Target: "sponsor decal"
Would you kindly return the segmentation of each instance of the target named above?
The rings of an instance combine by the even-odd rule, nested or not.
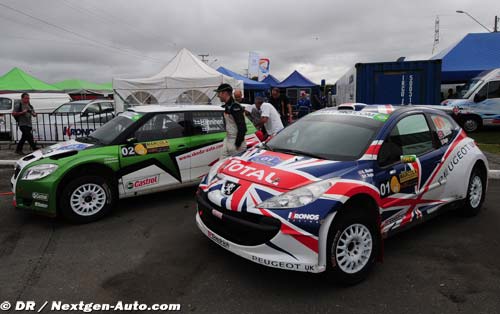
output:
[[[261,164],[266,165],[271,167],[280,164],[283,160],[276,156],[267,156],[263,155],[265,156],[258,156],[254,157],[249,160],[250,161]]]
[[[206,147],[196,150],[195,150],[184,155],[178,157],[179,161],[194,157],[220,149],[224,146],[223,145],[222,143],[218,143],[218,144]]]
[[[240,185],[236,183],[230,181],[226,181],[222,189],[223,194],[227,196],[231,195]]]
[[[399,182],[397,177],[393,175],[390,181],[390,187],[392,192],[395,193],[399,193],[401,186]]]
[[[134,112],[128,111],[126,111],[119,115],[130,119],[133,121],[136,121],[140,119],[142,116],[142,114]]]
[[[401,184],[410,181],[417,179],[418,179],[418,171],[414,169],[406,171],[404,171],[399,174],[399,179]]]
[[[417,156],[415,155],[402,155],[400,158],[402,163],[412,163],[417,161]]]
[[[374,176],[373,169],[369,168],[371,169],[363,169],[358,171],[358,173],[363,179],[370,178]]]
[[[234,172],[249,178],[256,178],[257,180],[266,182],[274,185],[278,185],[280,178],[276,177],[276,172],[266,172],[265,170],[259,169],[241,164],[237,160],[230,164],[224,169],[229,172]]]
[[[44,193],[34,192],[32,194],[32,198],[35,200],[43,201],[47,202],[49,198],[49,195]]]
[[[108,157],[110,158],[105,158],[104,161],[105,164],[109,164],[118,162],[118,158],[116,157]]]
[[[48,208],[48,204],[43,203],[39,202],[34,202],[34,206],[37,207],[46,209],[44,208]]]
[[[146,148],[145,148],[143,144],[136,144],[134,147],[134,152],[138,155],[146,155],[148,152]]]
[[[213,241],[219,245],[227,249],[229,248],[229,243],[216,235],[210,231],[208,229],[207,234],[207,236]]]
[[[89,128],[76,128],[68,127],[64,126],[62,130],[62,134],[64,137],[64,135],[69,137],[72,136],[83,136],[83,135],[87,136],[94,131],[95,131],[95,129]]]
[[[454,171],[455,168],[460,162],[475,146],[474,142],[470,142],[458,148],[452,157],[448,157],[450,161],[448,162],[447,166],[444,170],[443,174],[438,178],[438,184],[442,184],[449,174]]]
[[[293,270],[297,270],[301,269],[301,265],[296,263],[284,262],[278,261],[274,261],[252,255],[251,260],[255,262],[263,265],[268,266],[284,269]],[[308,271],[314,271],[314,265],[304,265],[305,270]]]
[[[148,177],[140,179],[127,182],[127,189],[134,189],[143,187],[148,186],[155,185],[159,183],[159,175],[155,175],[155,176]]]
[[[69,145],[63,146],[57,148],[56,150],[60,151],[61,150],[75,150],[79,151],[84,149],[88,147],[90,145],[84,144],[73,144]]]
[[[147,142],[145,144],[147,151],[147,153],[152,153],[165,152],[170,150],[169,142],[166,140],[161,140],[157,141]]]
[[[288,215],[288,219],[291,221],[302,221],[315,222],[319,222],[319,214],[308,214],[304,213],[290,212]]]
[[[381,122],[386,122],[390,115],[389,114],[379,113],[375,115],[374,114],[373,119]]]

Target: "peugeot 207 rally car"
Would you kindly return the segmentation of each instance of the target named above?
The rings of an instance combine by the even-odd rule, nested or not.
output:
[[[418,223],[445,208],[457,207],[464,215],[476,215],[484,200],[487,181],[488,165],[485,156],[452,118],[442,111],[417,107],[369,106],[361,111],[339,111],[329,108],[312,113],[286,128],[272,139],[239,155],[219,161],[202,181],[197,192],[198,210],[196,216],[197,225],[206,236],[229,251],[262,265],[291,270],[310,272],[332,271],[335,279],[348,284],[356,283],[365,277],[381,253],[382,239],[401,229]]]
[[[223,108],[209,105],[157,106],[140,106],[130,109],[107,123],[88,136],[57,144],[34,152],[16,162],[15,172],[11,180],[14,196],[14,203],[16,207],[54,216],[59,213],[76,222],[88,222],[100,218],[110,210],[117,199],[160,191],[192,184],[198,184],[203,176],[208,173],[209,167],[219,159],[225,134]],[[247,121],[246,145],[251,146],[259,142],[254,134],[255,130],[251,122]]]

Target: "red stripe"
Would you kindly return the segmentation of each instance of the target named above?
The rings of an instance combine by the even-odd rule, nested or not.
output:
[[[287,234],[291,236],[299,242],[310,249],[316,253],[318,253],[319,249],[318,248],[318,240],[315,239],[309,236],[302,234],[298,231],[282,223],[281,227],[281,231],[282,233]]]
[[[377,155],[381,147],[381,144],[373,144],[372,146],[371,144],[365,153],[365,154],[372,155]]]

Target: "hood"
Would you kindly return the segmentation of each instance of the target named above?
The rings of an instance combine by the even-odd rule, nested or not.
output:
[[[71,140],[63,142],[40,149],[18,160],[17,164],[23,167],[28,164],[41,159],[54,156],[59,155],[73,151],[78,151],[86,149],[94,146],[94,144],[86,143],[79,142],[75,140]]]
[[[340,162],[287,154],[259,149],[258,148],[249,150],[240,156],[230,158],[223,163],[217,172],[248,182],[254,183],[280,190],[292,190],[319,180],[340,176],[351,170],[355,166],[356,162]]]
[[[470,104],[470,100],[466,99],[448,99],[441,102],[441,105],[445,106],[454,107],[459,106],[457,107],[467,106]]]

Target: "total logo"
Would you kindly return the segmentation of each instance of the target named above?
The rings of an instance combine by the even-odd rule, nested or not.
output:
[[[267,173],[264,170],[253,167],[247,166],[240,163],[236,160],[225,168],[226,171],[240,173],[238,174],[243,175],[246,177],[253,177],[261,181],[275,185],[278,185],[280,178],[277,177],[275,172],[271,172]]]
[[[317,214],[308,214],[302,213],[290,212],[288,215],[288,219],[293,221],[298,220],[315,221],[319,221],[319,215]]]
[[[127,184],[127,189],[131,189],[140,188],[146,186],[148,186],[158,184],[159,180],[159,175],[155,175],[155,176],[145,178],[133,181],[129,181]]]

